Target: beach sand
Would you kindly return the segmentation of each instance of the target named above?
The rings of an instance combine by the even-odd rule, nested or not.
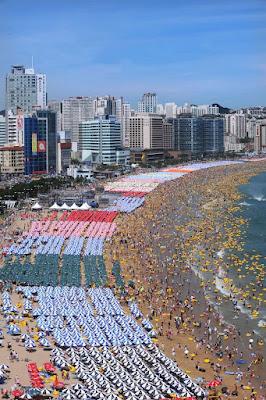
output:
[[[105,259],[109,274],[109,286],[114,287],[114,280],[111,273],[113,262],[119,260],[123,277],[127,284],[130,279],[136,284],[134,289],[126,285],[124,294],[118,288],[114,288],[125,310],[128,310],[128,300],[136,300],[142,313],[150,319],[158,336],[155,341],[162,350],[193,378],[203,378],[205,383],[216,378],[222,379],[222,386],[228,387],[231,393],[237,385],[239,399],[251,398],[251,388],[261,394],[265,391],[265,367],[258,359],[264,348],[257,344],[255,336],[246,336],[249,332],[248,327],[242,326],[240,331],[233,326],[226,323],[213,301],[219,304],[228,302],[228,308],[232,302],[214,287],[219,268],[226,270],[230,267],[223,258],[217,257],[217,253],[225,248],[234,250],[240,246],[239,228],[243,222],[235,217],[236,203],[241,199],[236,187],[266,168],[264,163],[248,164],[198,171],[171,182],[161,185],[146,197],[145,205],[130,215],[121,215],[116,218],[117,232],[105,247]],[[29,378],[26,367],[28,360],[35,362],[40,366],[49,360],[49,353],[39,348],[35,353],[27,353],[18,341],[6,336],[3,343],[4,347],[0,348],[0,363],[8,363],[11,368],[11,378],[8,382],[9,389],[18,380],[24,385],[29,385]],[[13,210],[1,226],[2,249],[25,231],[36,216],[30,212],[28,218],[21,218],[21,213]],[[10,361],[6,342],[11,342],[13,348],[19,356],[19,361]],[[240,358],[247,360],[247,364],[237,366],[235,360]],[[18,295],[13,292],[12,299],[14,303],[20,302]],[[28,319],[28,329],[34,328],[34,323]],[[249,348],[250,337],[254,338],[254,344]],[[40,213],[37,218],[41,218],[47,214]],[[210,293],[215,293],[216,299],[212,299]],[[237,375],[227,375],[228,371],[233,372]],[[250,389],[244,390],[241,385]],[[74,382],[72,375],[70,383]]]
[[[147,197],[144,206],[133,214],[119,218],[117,232],[105,250],[105,257],[110,270],[112,263],[116,260],[120,261],[125,281],[133,280],[136,285],[136,290],[128,289],[128,299],[133,298],[152,320],[155,330],[159,333],[158,344],[169,357],[175,358],[178,364],[194,378],[201,376],[207,381],[218,377],[222,379],[222,385],[227,387],[232,391],[237,384],[240,398],[249,398],[251,391],[239,389],[241,385],[251,388],[262,394],[265,390],[265,381],[266,375],[261,360],[264,347],[257,343],[255,337],[243,324],[241,331],[225,322],[222,316],[210,302],[207,289],[211,286],[213,292],[217,292],[216,301],[221,303],[228,301],[228,308],[231,301],[214,287],[216,277],[221,266],[226,270],[231,266],[225,265],[225,260],[215,255],[223,248],[237,249],[240,222],[234,215],[236,203],[241,198],[236,188],[253,176],[266,168],[264,163],[254,165],[248,164],[200,171],[162,185]],[[237,359],[248,360],[244,366],[235,364]],[[206,273],[210,275],[208,280],[199,279]],[[255,341],[249,349],[250,337]],[[205,372],[198,371],[198,367],[203,368]],[[228,375],[227,372],[234,372],[236,375]],[[176,328],[176,318],[180,326]]]

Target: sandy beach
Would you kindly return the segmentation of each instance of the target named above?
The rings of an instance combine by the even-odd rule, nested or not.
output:
[[[193,172],[173,181],[163,183],[146,196],[144,205],[133,212],[116,216],[116,233],[105,243],[104,258],[107,270],[107,286],[113,289],[126,315],[130,315],[129,305],[135,301],[145,317],[151,322],[156,333],[153,342],[184,371],[204,388],[209,381],[217,380],[221,382],[217,389],[209,392],[219,398],[264,399],[266,380],[264,361],[265,355],[264,339],[250,330],[248,312],[259,318],[261,301],[265,301],[263,282],[265,272],[256,260],[249,260],[251,268],[255,262],[256,288],[238,288],[230,281],[228,272],[232,267],[237,271],[241,258],[241,252],[243,248],[242,229],[247,222],[237,215],[241,198],[238,187],[266,168],[266,163],[260,162],[220,167]],[[7,363],[12,371],[6,387],[28,386],[30,382],[27,367],[28,362],[36,362],[40,368],[51,359],[49,352],[38,346],[36,351],[30,353],[25,350],[20,337],[11,337],[5,333],[1,345],[1,363]],[[1,223],[1,249],[18,240],[22,233],[28,231],[37,214],[13,211]],[[33,336],[38,334],[35,320],[29,315],[20,324],[22,334],[29,333]],[[67,387],[77,382],[74,368],[65,378],[58,367],[57,374]],[[113,273],[114,263],[120,263],[121,277],[125,284],[124,288],[117,287]],[[15,293],[16,284],[10,294],[13,304],[20,305],[23,301],[21,295]],[[7,325],[1,314],[0,328],[4,333]],[[45,211],[38,215],[39,220],[50,214]],[[233,315],[237,316],[235,323],[227,322]],[[239,305],[244,306],[248,313],[241,313]],[[222,307],[228,311],[228,318],[222,314]],[[221,394],[221,387],[226,388],[229,394]],[[51,378],[47,377],[47,385],[51,384]],[[0,258],[3,265],[5,256]],[[54,397],[59,396],[55,390]]]
[[[192,377],[202,376],[207,380],[218,376],[231,391],[236,385],[239,391],[239,398],[250,398],[250,390],[241,390],[240,386],[247,388],[256,388],[257,392],[263,394],[265,387],[265,369],[261,367],[264,351],[264,341],[257,338],[243,322],[240,330],[234,326],[228,325],[217,309],[216,304],[227,302],[229,308],[233,300],[221,293],[214,285],[220,268],[226,269],[234,267],[216,254],[224,247],[233,251],[241,248],[240,226],[246,223],[233,215],[237,210],[237,203],[241,199],[237,188],[255,174],[265,169],[265,164],[255,165],[246,164],[239,166],[233,166],[197,172],[181,178],[177,181],[164,184],[148,197],[143,208],[128,216],[122,217],[119,222],[118,231],[104,253],[110,265],[115,259],[120,261],[125,281],[132,280],[136,283],[136,290],[128,289],[128,297],[134,297],[152,320],[159,335],[158,342],[167,355],[176,358],[177,362],[188,370]],[[248,360],[244,366],[236,363],[237,358]],[[224,290],[228,284],[225,277],[221,282]],[[215,299],[211,298],[209,292],[216,292]],[[257,291],[263,294],[262,289],[259,285]],[[258,283],[263,278],[258,275]],[[242,297],[240,291],[235,295]]]

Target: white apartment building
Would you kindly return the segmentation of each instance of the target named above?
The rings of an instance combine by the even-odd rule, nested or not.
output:
[[[240,114],[234,113],[236,114],[226,114],[225,117],[225,133],[228,135],[232,135],[237,137],[238,138],[245,138],[247,133],[246,122],[246,115],[244,114]]]
[[[219,113],[219,108],[218,106],[206,105],[193,105],[195,104],[190,105],[189,103],[186,103],[182,106],[177,106],[176,109],[176,114],[190,113],[194,116],[199,117],[205,115],[218,115]]]
[[[20,111],[18,111],[18,114],[13,114],[13,113],[10,109],[7,114],[6,121],[6,144],[13,145],[18,145],[23,146],[24,142],[24,114]]]
[[[93,99],[89,97],[80,96],[76,97],[72,97],[63,100],[62,105],[62,130],[71,132],[71,138],[73,142],[78,142],[79,136],[79,124],[84,121],[86,121],[93,118],[94,115],[93,110]]]
[[[6,143],[6,118],[4,116],[0,115],[0,146],[4,146]]]
[[[138,102],[138,112],[141,113],[156,113],[157,109],[157,97],[156,93],[145,93],[142,97],[141,101]]]
[[[163,149],[163,120],[162,116],[156,114],[148,113],[136,113],[136,115],[130,117],[129,126],[129,144],[131,149]]]
[[[103,117],[96,118],[97,119],[81,122],[79,126],[79,149],[81,153],[81,157],[82,161],[90,160],[92,163],[107,164],[116,164],[117,160],[117,153],[121,148],[121,124],[114,118],[110,117],[107,119]]]
[[[251,118],[246,120],[246,129],[248,138],[254,139],[254,138],[256,135],[256,124],[260,121],[257,118],[253,117]]]
[[[26,68],[23,66],[19,65],[17,66],[12,66],[11,72],[6,75],[6,111],[12,110],[13,114],[17,112],[17,108],[19,108],[26,113],[30,113],[37,109],[44,109],[47,104],[46,81],[46,74],[36,74],[33,68]]]
[[[128,148],[130,144],[130,139],[129,141],[130,133],[129,129],[130,123],[129,125],[131,114],[131,107],[129,103],[123,103],[122,108],[122,122],[121,126],[122,130],[122,146]]]
[[[156,114],[163,115],[165,114],[164,105],[162,104],[157,104],[156,109]]]
[[[118,107],[118,117],[121,117],[121,112],[123,100],[123,98],[118,99],[114,99],[116,98],[112,96],[105,96],[101,97],[96,97],[93,101],[93,112],[94,116],[98,117],[108,115],[113,115],[111,116],[117,115],[116,111],[116,107]]]
[[[174,103],[165,103],[165,107],[164,107],[166,118],[176,118],[177,112],[177,105]]]

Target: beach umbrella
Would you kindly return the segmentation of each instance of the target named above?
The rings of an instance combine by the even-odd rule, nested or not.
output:
[[[40,394],[40,389],[36,388],[32,388],[32,387],[28,389],[27,388],[27,393],[32,397],[36,396]]]
[[[211,381],[207,383],[207,386],[210,387],[216,387],[220,385],[221,385],[221,381],[216,379],[216,380]]]
[[[10,370],[9,366],[8,366],[5,364],[1,364],[0,366],[0,370],[4,371],[9,372]]]
[[[76,397],[75,393],[74,393],[69,389],[64,389],[61,393],[60,398],[62,399],[69,400],[76,399]]]
[[[41,395],[47,397],[52,397],[52,392],[46,388],[45,388],[41,390]]]
[[[198,376],[200,377],[195,378],[195,382],[201,384],[199,383],[203,383],[204,379],[205,378]]]
[[[16,398],[17,398],[21,397],[24,393],[24,391],[20,389],[14,389],[16,390],[12,391],[12,395]]]
[[[84,388],[84,386],[78,383],[74,385],[73,384],[72,389],[75,391],[83,390]]]
[[[21,397],[20,395],[20,399],[32,399],[32,396],[28,393],[24,393]]]

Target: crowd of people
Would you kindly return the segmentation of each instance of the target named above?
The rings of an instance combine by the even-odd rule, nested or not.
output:
[[[159,336],[158,342],[165,352],[192,373],[194,377],[200,375],[217,377],[235,393],[242,387],[241,398],[255,398],[266,390],[265,371],[261,366],[264,360],[264,341],[248,330],[248,324],[240,327],[226,322],[219,306],[226,304],[232,308],[232,312],[239,315],[239,311],[235,306],[240,300],[247,301],[247,296],[241,297],[243,293],[226,275],[233,268],[237,269],[243,244],[241,238],[241,230],[246,222],[236,213],[241,196],[238,191],[238,186],[247,182],[249,178],[266,169],[264,163],[233,166],[199,171],[163,185],[146,197],[145,206],[134,213],[121,219],[118,225],[118,231],[105,250],[105,257],[109,264],[119,260],[126,281],[134,281],[134,288],[127,287],[126,300],[135,299],[146,312]],[[255,287],[256,295],[252,297],[253,307],[258,309],[262,299],[264,276],[260,265],[255,281],[262,284]],[[220,279],[221,292],[217,289],[216,281],[221,269],[226,273]],[[232,292],[225,295],[228,285]],[[227,256],[222,255],[225,250]]]

